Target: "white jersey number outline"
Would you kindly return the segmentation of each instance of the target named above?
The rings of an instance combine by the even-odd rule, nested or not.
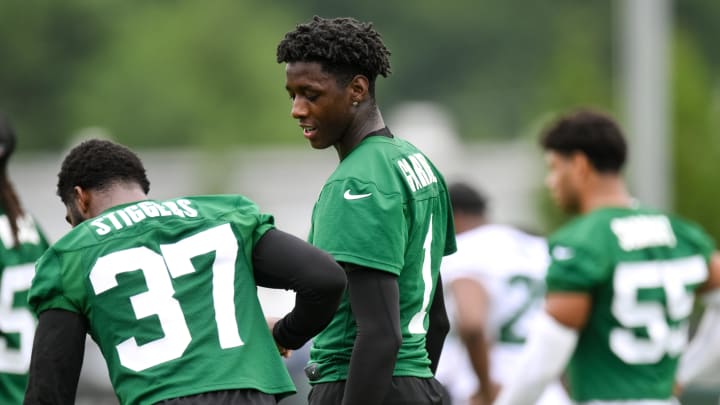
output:
[[[623,327],[614,327],[610,333],[610,349],[627,364],[650,364],[657,363],[666,355],[677,356],[681,354],[687,344],[688,332],[688,319],[693,308],[694,294],[687,287],[706,281],[708,272],[705,260],[701,255],[692,257],[662,261],[648,261],[620,263],[614,273],[614,294],[611,310],[613,315]],[[641,300],[638,292],[642,289],[664,289],[665,303],[658,300]],[[647,332],[647,337],[638,337],[633,330],[637,328],[644,328]],[[680,323],[676,326],[669,325],[668,319]]]
[[[27,306],[13,307],[13,303],[15,294],[29,289],[34,275],[34,264],[29,263],[20,265],[10,266],[4,269],[0,278],[0,329],[6,334],[19,334],[19,348],[9,348],[7,340],[0,337],[0,373],[26,374],[29,369],[33,340],[37,322]]]
[[[511,315],[503,322],[499,329],[499,336],[498,340],[502,343],[520,344],[525,342],[527,338],[527,332],[526,328],[521,328],[521,322],[526,321],[526,317],[541,306],[545,291],[545,286],[543,281],[523,274],[517,274],[512,276],[508,280],[508,289],[517,291],[522,293],[525,299],[510,312]]]
[[[408,329],[411,334],[426,334],[427,330],[424,326],[424,321],[427,315],[427,309],[430,303],[431,297],[430,297],[433,286],[432,279],[431,244],[432,246],[432,215],[430,215],[429,223],[429,227],[423,244],[424,256],[422,267],[422,277],[424,289],[423,292],[423,301],[420,310],[411,319],[408,326]]]
[[[234,290],[235,264],[238,248],[235,236],[229,224],[223,224],[170,244],[160,246],[162,255],[144,247],[125,249],[99,258],[90,273],[90,281],[97,295],[117,286],[116,276],[120,273],[141,270],[146,280],[147,291],[129,297],[137,320],[157,314],[164,337],[138,346],[135,337],[128,338],[116,346],[121,365],[138,372],[165,362],[181,357],[192,340],[183,312],[177,299],[173,297],[175,292],[170,280],[196,271],[190,260],[194,257],[215,251],[215,258],[213,264],[212,293],[220,346],[225,349],[243,345],[235,315]]]

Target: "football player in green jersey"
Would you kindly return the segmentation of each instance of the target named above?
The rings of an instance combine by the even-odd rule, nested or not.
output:
[[[313,340],[307,372],[313,387],[309,395],[309,404],[440,404],[442,387],[433,376],[444,338],[449,328],[439,277],[441,257],[455,251],[454,231],[447,187],[442,176],[424,154],[411,144],[395,136],[385,125],[375,98],[375,79],[390,74],[389,52],[372,24],[349,18],[326,19],[315,17],[284,36],[277,49],[277,62],[286,64],[286,89],[292,101],[292,117],[298,120],[304,136],[315,149],[335,148],[340,162],[323,187],[313,210],[309,241],[332,255],[344,266],[348,276],[348,289],[334,318],[328,327]]]
[[[332,318],[345,288],[346,275],[330,255],[274,227],[272,216],[261,213],[254,203],[239,195],[198,196],[160,201],[148,199],[149,184],[141,160],[128,148],[106,140],[88,140],[73,148],[62,162],[57,191],[67,210],[67,220],[74,228],[46,251],[38,262],[28,301],[39,317],[25,404],[73,404],[86,336],[88,332],[103,352],[115,392],[122,404],[272,404],[295,390],[279,353],[298,348],[325,327]],[[257,285],[296,290],[295,307],[270,330],[257,297]]]
[[[524,363],[512,383],[503,389],[495,405],[531,404],[547,381],[559,375],[566,366],[570,394],[577,403],[662,405],[678,403],[673,396],[678,360],[687,346],[688,322],[696,295],[702,297],[706,305],[704,318],[716,319],[720,310],[720,259],[710,238],[696,225],[686,220],[638,205],[629,194],[621,173],[627,151],[625,140],[619,126],[608,115],[588,110],[580,110],[559,119],[546,130],[541,141],[549,168],[546,182],[557,204],[566,211],[580,215],[552,235],[549,241],[551,260],[546,280],[548,290],[545,315],[531,332],[524,356]],[[681,383],[689,382],[718,361],[719,347],[714,343],[705,347],[677,374]],[[690,346],[720,339],[720,322],[709,325],[705,322]]]
[[[30,215],[23,210],[16,192],[8,176],[7,165],[16,145],[16,135],[7,117],[0,113],[0,404],[13,405],[22,403],[27,383],[33,337],[35,333],[36,319],[27,305],[27,295],[34,272],[34,263],[48,247],[47,240]]]

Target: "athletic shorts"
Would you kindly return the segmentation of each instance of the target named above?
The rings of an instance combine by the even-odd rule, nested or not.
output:
[[[434,378],[400,377],[393,377],[391,387],[381,405],[443,405],[443,388],[439,382]],[[342,403],[345,386],[345,381],[338,381],[336,382],[314,384],[308,396],[309,405],[336,405]]]
[[[268,394],[252,389],[238,389],[234,390],[230,390],[214,391],[160,401],[155,405],[276,405],[277,401],[274,395]]]

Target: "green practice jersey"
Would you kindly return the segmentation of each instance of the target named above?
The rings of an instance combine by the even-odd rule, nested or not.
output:
[[[451,209],[445,181],[429,160],[412,145],[400,139],[381,136],[372,136],[364,139],[339,165],[326,182],[314,208],[309,240],[312,244],[332,254],[337,261],[350,263],[392,273],[398,277],[402,341],[394,371],[395,376],[430,377],[429,360],[425,347],[425,336],[428,326],[427,312],[434,295],[442,256],[455,252],[455,243]],[[317,363],[321,377],[312,383],[346,380],[356,333],[356,328],[346,291],[336,315],[328,327],[313,340],[310,362]]]
[[[55,308],[77,312],[88,318],[90,333],[105,357],[113,386],[121,404],[149,404],[165,399],[218,390],[251,388],[270,394],[294,393],[294,388],[271,335],[258,300],[252,265],[252,250],[256,243],[273,224],[271,216],[260,213],[255,204],[240,196],[200,196],[163,201],[148,200],[114,207],[76,227],[47,251],[39,261],[28,300],[36,313]]]
[[[42,232],[35,224],[31,216],[27,215],[18,218],[18,242],[16,246],[8,217],[0,212],[0,403],[5,405],[22,404],[26,388],[34,335],[37,322],[27,303],[27,296],[34,273],[35,262],[48,247],[48,242]]]
[[[689,317],[693,308],[694,292],[708,277],[708,260],[715,247],[709,237],[698,227],[686,221],[646,209],[604,208],[577,218],[550,238],[551,263],[547,277],[547,286],[550,292],[568,291],[589,293],[592,298],[592,308],[586,325],[580,333],[578,344],[568,366],[568,374],[571,395],[575,401],[609,400],[668,399],[672,397],[672,389],[679,356],[687,344]]]

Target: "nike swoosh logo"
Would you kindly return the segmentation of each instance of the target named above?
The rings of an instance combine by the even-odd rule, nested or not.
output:
[[[343,196],[346,200],[353,200],[365,198],[371,196],[372,193],[362,194],[351,194],[350,189],[346,190]]]

